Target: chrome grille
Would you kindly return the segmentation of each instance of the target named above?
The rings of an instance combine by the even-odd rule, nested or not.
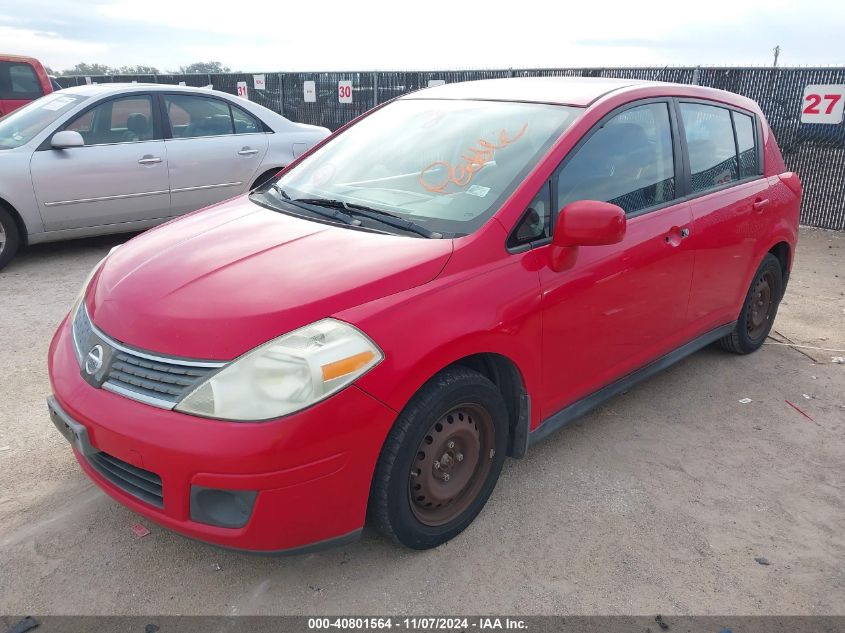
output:
[[[105,367],[99,375],[85,377],[88,382],[113,392],[160,408],[171,409],[209,374],[226,363],[165,357],[129,347],[112,339],[94,326],[83,303],[76,312],[73,323],[73,332],[76,351],[84,375],[85,371],[82,359],[95,344],[107,348]]]
[[[155,473],[134,466],[104,452],[98,452],[88,456],[88,460],[91,465],[99,474],[119,488],[149,504],[159,507],[163,507],[163,492],[161,478]]]
[[[152,397],[171,401],[174,405],[204,377],[210,372],[210,368],[187,367],[170,363],[156,362],[121,351],[117,351],[107,376],[106,384],[111,384]]]

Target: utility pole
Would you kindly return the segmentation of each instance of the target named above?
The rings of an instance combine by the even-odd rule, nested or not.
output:
[[[778,63],[778,60],[780,53],[781,50],[779,45],[776,45],[773,50],[774,54],[774,58],[773,67],[777,67]]]

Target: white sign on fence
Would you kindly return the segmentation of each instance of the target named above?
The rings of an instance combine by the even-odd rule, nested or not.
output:
[[[91,85],[92,84],[92,80],[91,77],[86,76],[85,79],[85,81],[87,85]]]
[[[447,84],[446,83],[446,81],[441,79],[430,79],[428,82],[428,87],[433,87],[443,85]]]
[[[352,92],[352,81],[348,80],[343,80],[338,82],[338,97],[340,103],[353,103]]]
[[[237,84],[237,96],[241,97],[245,99],[249,99],[247,83],[243,81],[239,81]]]
[[[253,75],[253,80],[255,90],[265,90],[266,86],[265,81],[265,74],[260,74],[258,75]]]
[[[184,81],[179,81],[179,85],[182,86],[186,86],[186,82]]]
[[[303,81],[304,102],[316,102],[316,96],[315,81],[309,81]]]
[[[845,85],[829,85],[809,85],[805,87],[802,105],[801,123],[840,124],[843,119],[843,111],[845,107]]]

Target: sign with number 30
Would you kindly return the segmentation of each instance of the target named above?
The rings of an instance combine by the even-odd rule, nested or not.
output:
[[[805,87],[802,106],[801,123],[840,124],[843,119],[843,109],[845,109],[845,85],[809,85]]]

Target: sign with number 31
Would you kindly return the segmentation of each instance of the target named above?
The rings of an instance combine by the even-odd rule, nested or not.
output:
[[[802,106],[801,123],[840,124],[843,119],[843,110],[845,106],[845,85],[809,85],[805,87]]]

